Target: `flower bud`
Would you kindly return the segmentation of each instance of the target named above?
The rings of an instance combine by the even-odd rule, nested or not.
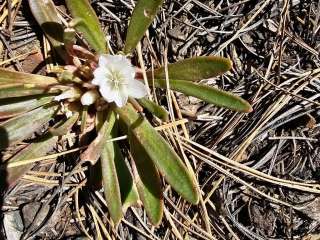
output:
[[[86,92],[81,96],[81,104],[85,106],[88,106],[93,104],[99,97],[99,93],[95,90],[90,90]]]

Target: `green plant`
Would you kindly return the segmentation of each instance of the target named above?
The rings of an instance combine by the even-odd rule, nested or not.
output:
[[[41,136],[20,152],[9,160],[8,164],[45,155],[58,141],[60,136],[67,134],[77,122],[81,122],[80,132],[87,131],[86,126],[88,114],[95,115],[94,130],[96,134],[95,138],[80,155],[81,162],[90,162],[93,166],[100,160],[105,196],[111,218],[115,224],[119,223],[126,209],[141,200],[151,221],[155,226],[161,222],[163,207],[163,200],[160,175],[186,200],[195,205],[199,200],[199,191],[192,170],[187,168],[179,156],[143,115],[141,109],[145,109],[164,121],[169,118],[166,110],[145,96],[148,90],[142,83],[141,73],[135,71],[127,57],[131,54],[153,20],[163,1],[138,0],[131,18],[123,52],[113,56],[109,55],[104,34],[101,29],[96,15],[87,0],[66,0],[67,6],[74,19],[64,28],[52,0],[42,1],[28,0],[33,14],[51,43],[55,51],[66,64],[66,66],[60,66],[56,77],[50,77],[10,71],[5,69],[0,69],[0,119],[8,119],[0,124],[1,134],[7,141],[1,141],[0,148],[3,149],[29,137],[38,129],[59,115],[64,117]],[[232,65],[230,60],[220,57],[209,56],[187,59],[155,70],[146,72],[151,86],[166,89],[169,83],[171,89],[199,98],[209,103],[243,112],[251,112],[251,106],[243,99],[227,92],[197,83],[197,81],[216,76],[230,70]],[[10,168],[7,181],[10,185],[17,181],[32,165],[24,165],[17,168]],[[88,49],[75,45],[76,33],[80,33],[89,45]],[[127,135],[129,148],[111,140],[123,134]],[[125,151],[133,160],[129,167],[125,159]]]

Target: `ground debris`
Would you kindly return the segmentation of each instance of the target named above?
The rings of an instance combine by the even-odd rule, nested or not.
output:
[[[203,198],[199,206],[191,206],[180,200],[169,187],[165,192],[165,205],[170,217],[165,219],[157,229],[151,226],[144,211],[139,208],[130,208],[116,230],[110,221],[99,181],[94,188],[90,183],[88,167],[76,170],[65,183],[65,176],[77,167],[78,153],[41,164],[35,164],[32,170],[13,187],[1,195],[0,204],[2,211],[2,231],[8,239],[19,239],[21,235],[41,239],[88,239],[97,237],[92,211],[96,212],[107,233],[114,239],[177,239],[176,229],[185,239],[291,239],[318,240],[320,228],[320,195],[311,191],[319,188],[320,170],[320,61],[319,57],[320,47],[320,1],[285,0],[227,1],[169,0],[164,2],[163,7],[142,41],[142,53],[147,69],[156,68],[166,61],[170,62],[201,55],[217,55],[230,58],[233,62],[233,69],[224,75],[201,82],[239,95],[251,103],[254,111],[248,115],[217,107],[178,93],[174,93],[178,106],[174,114],[180,113],[188,122],[186,126],[190,139],[204,147],[200,149],[193,145],[182,145],[168,134],[167,138],[189,159],[196,172]],[[30,14],[27,1],[21,1],[21,8],[13,8],[15,19],[1,18],[0,51],[1,66],[21,71],[46,74],[57,61],[43,57],[45,42],[41,31]],[[91,3],[98,15],[112,52],[121,51],[124,45],[125,33],[133,6],[130,0],[103,1],[96,0]],[[25,147],[27,143],[21,143],[0,154],[2,162]],[[72,136],[62,139],[56,149],[62,151],[78,144]],[[157,101],[168,109],[169,105],[164,91],[156,90]],[[64,1],[56,0],[55,4],[59,7],[59,12],[68,19]],[[8,1],[2,1],[0,11],[3,16]],[[138,65],[138,58],[133,56],[133,64]],[[292,189],[293,185],[298,183],[300,187]]]

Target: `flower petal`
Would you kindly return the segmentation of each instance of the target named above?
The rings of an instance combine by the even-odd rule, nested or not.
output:
[[[134,79],[135,75],[135,68],[131,64],[131,63],[125,56],[121,55],[113,55],[103,54],[99,56],[99,62],[98,67],[93,73],[94,77],[91,83],[99,86],[99,90],[104,99],[108,102],[115,102],[118,107],[121,107],[125,105],[127,101],[129,96],[136,98],[141,98],[147,94],[147,88],[140,82]]]
[[[109,102],[109,103],[114,101],[115,95],[115,91],[113,89],[111,84],[107,82],[103,82],[105,83],[99,85],[99,90],[103,98],[108,102]]]
[[[112,55],[105,54],[101,54],[99,57],[98,63],[99,67],[107,67],[107,66],[111,61],[112,63]]]
[[[118,107],[123,107],[127,102],[128,98],[128,94],[126,90],[127,89],[123,89],[121,90],[116,92],[115,96],[114,101]]]
[[[93,73],[94,77],[91,83],[95,85],[99,85],[102,82],[104,82],[108,80],[106,77],[110,71],[109,70],[108,68],[104,67],[99,67],[95,69]]]
[[[110,66],[112,69],[116,71],[121,73],[123,76],[127,78],[127,77],[131,78],[134,77],[135,71],[131,63],[125,56],[119,55],[114,55],[116,56],[112,56],[112,63]]]
[[[125,83],[129,83],[129,82],[133,81],[136,73],[135,68],[130,64],[131,65],[126,65],[126,67],[122,67],[121,71],[120,69],[122,76],[123,74],[124,80]]]
[[[137,80],[133,79],[134,80],[129,81],[127,87],[127,89],[128,95],[134,98],[141,98],[147,95],[147,87],[141,82]]]

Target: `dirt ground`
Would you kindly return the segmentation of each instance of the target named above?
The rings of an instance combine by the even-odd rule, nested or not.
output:
[[[34,168],[13,187],[2,194],[2,231],[4,239],[66,239],[98,239],[96,226],[92,217],[92,205],[105,225],[105,230],[111,239],[290,239],[316,240],[320,238],[320,85],[320,1],[312,0],[213,0],[167,0],[141,43],[144,61],[147,68],[158,66],[166,61],[172,62],[194,56],[217,55],[230,58],[233,62],[233,69],[222,76],[201,81],[234,93],[249,101],[255,109],[249,114],[233,112],[178,93],[174,93],[182,117],[188,120],[185,126],[190,140],[184,151],[196,173],[202,193],[202,198],[199,205],[191,206],[180,200],[178,195],[167,187],[165,193],[165,215],[160,227],[152,227],[141,207],[130,208],[117,229],[113,228],[103,201],[100,186],[80,185],[88,176],[86,168],[65,185],[62,176],[73,167],[78,157],[76,152],[44,163],[35,164]],[[49,62],[45,55],[45,44],[42,31],[33,18],[26,0],[12,1],[15,5],[10,14],[5,14],[9,0],[0,2],[0,66],[30,73],[46,74]],[[121,50],[124,43],[126,29],[134,1],[127,0],[91,1],[114,52]],[[64,18],[69,20],[64,1],[56,0],[55,4]],[[157,91],[159,103],[167,108],[165,91]],[[7,149],[0,156],[5,160],[20,149]],[[68,150],[68,144],[62,142],[53,152]],[[58,197],[52,197],[55,190],[59,191]],[[72,147],[78,147],[75,140]],[[181,137],[186,133],[181,129]],[[138,65],[137,55],[134,59]]]

